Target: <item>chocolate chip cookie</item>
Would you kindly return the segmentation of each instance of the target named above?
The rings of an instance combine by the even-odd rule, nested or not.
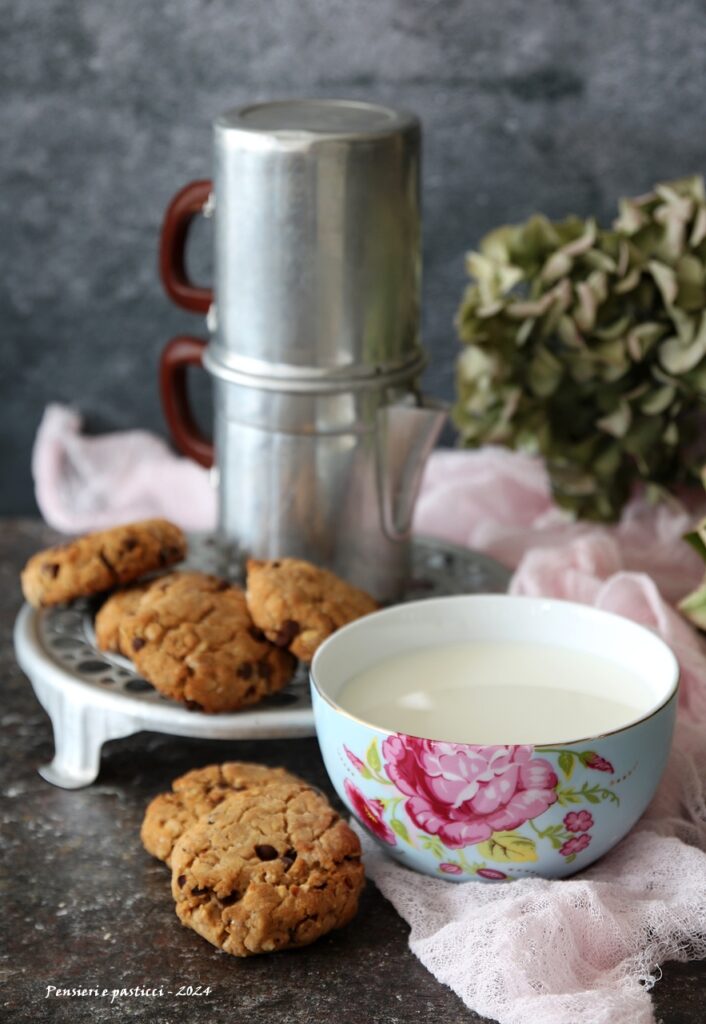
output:
[[[262,629],[268,639],[282,648],[287,648],[304,661],[309,662],[320,644],[338,628],[377,609],[377,604],[370,595],[345,582],[328,570],[322,569],[306,561],[292,558],[268,561],[249,560],[247,564],[247,597],[248,607],[255,623]]]
[[[178,778],[172,784],[172,792],[158,794],[147,807],[141,830],[142,842],[148,852],[170,865],[172,849],[178,838],[204,814],[209,812],[231,794],[284,783],[303,784],[301,780],[282,768],[271,768],[258,764],[238,762],[227,762],[193,770]]]
[[[144,583],[131,586],[117,591],[108,597],[96,614],[94,625],[97,646],[101,651],[120,653],[130,658],[130,649],[123,649],[121,642],[121,629],[125,637],[131,619],[137,612],[142,597],[150,587],[151,583]]]
[[[133,581],[147,573],[169,566],[182,560],[186,553],[186,540],[180,528],[165,520],[157,519],[134,523],[87,535],[76,540],[39,552],[28,561],[21,575],[22,588],[26,600],[35,607],[55,605],[80,597],[93,595]]]
[[[331,930],[345,925],[354,917],[365,878],[358,838],[318,792],[301,785],[271,786],[230,796],[183,834],[172,852],[172,890],[179,919],[214,945],[234,955],[245,956],[309,944]]]
[[[292,655],[270,644],[251,619],[243,591],[216,577],[197,572],[177,572],[154,581],[142,598],[136,614],[130,617],[127,629],[121,627],[120,646],[132,659],[138,671],[162,693],[195,709],[212,713],[237,710],[256,703],[264,697],[281,689],[291,678],[295,663]]]

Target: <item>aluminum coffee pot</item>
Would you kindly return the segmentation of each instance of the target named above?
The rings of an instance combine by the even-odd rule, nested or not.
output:
[[[172,199],[162,229],[160,263],[165,290],[179,306],[207,315],[210,342],[184,335],[171,340],[161,358],[161,389],[166,417],[178,448],[204,465],[216,465],[220,535],[255,557],[299,556],[328,567],[383,601],[396,598],[407,584],[411,519],[423,467],[443,425],[446,409],[419,396],[418,379],[426,361],[419,339],[420,230],[419,201],[420,124],[415,116],[384,107],[349,101],[298,100],[258,104],[226,112],[214,124],[214,181],[191,182]],[[213,217],[215,229],[215,291],[194,285],[186,274],[184,252],[190,221],[199,213]],[[215,415],[213,443],[199,434],[186,397],[186,367],[203,364],[213,378]]]

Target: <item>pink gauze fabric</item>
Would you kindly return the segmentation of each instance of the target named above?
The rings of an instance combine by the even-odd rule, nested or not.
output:
[[[208,471],[191,460],[175,456],[165,442],[149,432],[136,430],[87,437],[81,433],[82,419],[73,409],[52,403],[46,408],[36,436],[32,460],[36,499],[43,517],[52,527],[66,533],[78,533],[102,529],[121,523],[156,517],[168,517],[186,530],[206,530],[215,527],[216,499]]]
[[[576,574],[602,578],[620,569],[649,573],[666,599],[675,602],[699,582],[703,574],[703,564],[682,538],[698,516],[706,514],[706,499],[690,494],[681,501],[652,505],[638,497],[627,505],[618,524],[607,528],[573,520],[553,503],[546,471],[541,460],[496,447],[488,447],[475,451],[440,450],[431,455],[415,511],[414,532],[433,535],[489,554],[514,569],[529,549],[536,551],[554,550],[554,557],[537,554],[532,564],[532,576],[541,571],[554,579],[564,563],[563,548],[570,541],[588,537],[592,543],[575,551]],[[541,586],[549,581],[535,579],[534,585]],[[579,593],[573,593],[573,599],[583,600]]]
[[[703,510],[694,500],[652,506],[639,498],[629,503],[619,523],[611,528],[573,522],[553,504],[546,474],[540,461],[495,447],[472,452],[439,451],[429,461],[416,511],[414,530],[487,552],[515,570],[511,592],[572,599],[624,615],[657,630],[675,650],[682,668],[680,707],[673,751],[662,783],[647,813],[616,849],[582,874],[565,881],[524,880],[505,885],[454,884],[412,873],[390,860],[363,835],[367,872],[411,927],[410,947],[437,979],[451,987],[470,1008],[504,1024],[655,1024],[649,990],[659,978],[659,963],[706,956],[706,657],[703,642],[672,606],[702,579],[703,566],[681,537]],[[49,524],[70,533],[154,515],[167,515],[188,529],[211,529],[215,522],[215,501],[206,470],[173,455],[164,443],[141,430],[90,439],[81,435],[79,416],[64,407],[50,405],[39,429],[33,459],[38,504]]]

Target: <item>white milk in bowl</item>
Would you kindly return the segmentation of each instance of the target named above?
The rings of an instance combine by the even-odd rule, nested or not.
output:
[[[569,742],[603,734],[624,727],[648,713],[655,699],[638,674],[597,654],[545,644],[518,642],[469,642],[418,649],[387,658],[346,680],[337,699],[342,708],[368,724],[394,732],[452,742],[480,745],[503,744],[548,744],[558,741]]]

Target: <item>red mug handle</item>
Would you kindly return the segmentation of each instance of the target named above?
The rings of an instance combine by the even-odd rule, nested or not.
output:
[[[186,374],[188,366],[202,366],[203,354],[207,344],[204,340],[191,336],[184,335],[172,338],[165,347],[161,355],[159,372],[160,390],[164,414],[176,446],[185,455],[190,457],[203,466],[212,467],[214,460],[214,444],[202,434],[193,416],[188,398]]]
[[[161,279],[168,295],[176,304],[189,311],[206,314],[213,300],[213,289],[195,285],[188,278],[185,262],[185,248],[190,225],[195,216],[202,213],[212,192],[212,182],[208,180],[198,180],[190,183],[177,192],[166,209],[161,229],[159,258]]]

